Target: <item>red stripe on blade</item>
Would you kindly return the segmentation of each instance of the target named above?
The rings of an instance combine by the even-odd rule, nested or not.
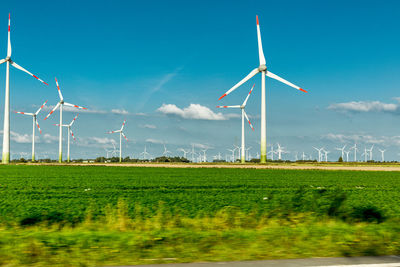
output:
[[[256,16],[257,24],[258,26],[259,24],[259,22],[258,15]]]
[[[299,90],[303,92],[308,93],[307,91],[301,88]]]
[[[225,94],[221,96],[218,100],[220,100],[226,96],[226,94]]]

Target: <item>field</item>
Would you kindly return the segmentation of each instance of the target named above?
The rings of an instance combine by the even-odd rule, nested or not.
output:
[[[370,255],[399,254],[400,247],[400,172],[309,170],[202,168],[160,168],[81,166],[44,166],[12,165],[0,167],[0,263],[9,266],[33,265],[38,266],[85,266],[164,262],[178,262],[306,257],[317,256]]]

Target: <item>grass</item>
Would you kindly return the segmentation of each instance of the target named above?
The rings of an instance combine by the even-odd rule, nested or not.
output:
[[[334,256],[350,256],[400,254],[400,172],[326,171],[306,170],[206,169],[108,167],[100,166],[53,166],[11,165],[0,167],[0,264],[10,266],[86,266],[170,262],[213,261]]]

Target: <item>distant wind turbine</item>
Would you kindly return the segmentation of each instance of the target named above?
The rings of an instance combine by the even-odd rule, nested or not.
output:
[[[126,140],[127,142],[128,140],[124,133],[123,132],[124,127],[126,122],[126,120],[124,120],[124,121],[120,129],[121,130],[118,130],[107,132],[109,134],[115,133],[119,133],[120,148],[119,149],[119,162],[122,162],[122,135]]]
[[[87,108],[64,102],[63,96],[60,89],[57,79],[55,78],[56,83],[60,100],[53,109],[44,119],[45,120],[59,107],[60,114],[59,129],[59,161],[61,164],[62,160],[62,128],[63,122],[62,118],[63,108],[64,105],[74,107],[80,109],[87,109]]]
[[[40,108],[34,113],[18,112],[17,110],[15,113],[32,116],[33,121],[32,136],[32,162],[35,162],[35,130],[36,126],[37,126],[41,134],[41,130],[37,120],[37,116],[43,107],[46,105],[47,101],[47,99]]]
[[[246,159],[245,158],[245,132],[244,127],[245,129],[244,123],[245,117],[249,124],[249,125],[254,132],[254,129],[245,111],[245,108],[248,100],[254,88],[255,84],[254,84],[248,94],[244,101],[241,105],[227,106],[217,106],[217,108],[240,108],[241,110],[242,123],[241,136],[241,163],[245,163]]]
[[[70,162],[70,136],[72,136],[75,141],[76,139],[71,129],[72,126],[76,119],[77,119],[78,115],[78,113],[71,122],[70,124],[62,125],[62,127],[66,127],[68,130],[68,132],[67,137],[68,135],[67,144],[67,162]],[[56,126],[60,126],[59,124],[55,124]]]

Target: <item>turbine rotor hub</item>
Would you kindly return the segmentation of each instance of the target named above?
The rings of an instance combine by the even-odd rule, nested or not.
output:
[[[5,61],[11,61],[11,57],[9,56],[8,55],[5,59]]]
[[[264,64],[265,65],[261,65],[258,67],[259,71],[266,71],[267,69],[266,65]]]

